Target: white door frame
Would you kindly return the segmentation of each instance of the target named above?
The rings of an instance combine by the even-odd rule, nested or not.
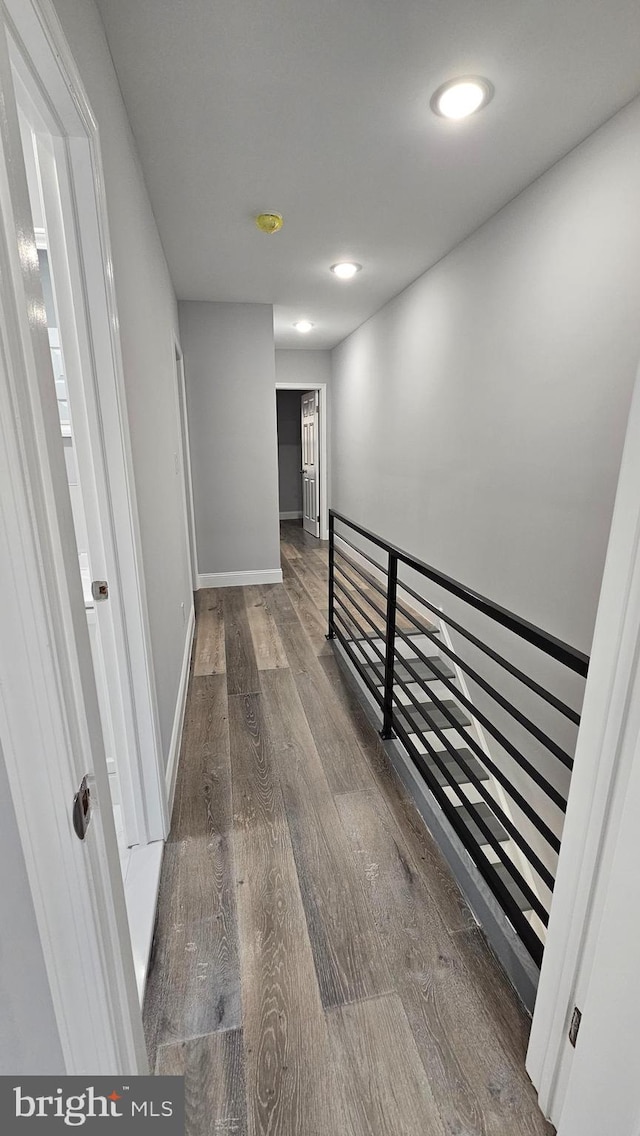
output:
[[[302,393],[317,390],[319,394],[319,443],[320,473],[320,539],[328,541],[329,531],[328,469],[328,447],[327,384],[317,383],[291,383],[275,382],[276,390],[294,390]]]
[[[135,1074],[148,1071],[99,714],[54,387],[36,249],[6,35],[7,6],[1,5],[0,39],[0,325],[0,735],[64,1060],[65,1072],[81,1074]],[[77,840],[70,820],[73,795],[84,772],[89,772],[94,809],[85,841]],[[37,23],[55,15],[48,4],[10,0],[10,6]]]
[[[126,401],[106,203],[97,124],[51,0],[4,0],[8,27],[15,46],[10,44],[12,62],[28,92],[38,95],[38,109],[48,107],[47,129],[54,135],[60,173],[60,189],[71,256],[70,267],[74,280],[77,314],[85,330],[83,367],[87,427],[95,471],[104,561],[104,578],[109,581],[110,598],[98,614],[105,627],[101,639],[111,646],[113,663],[118,673],[118,710],[127,744],[125,755],[120,755],[122,793],[134,796],[127,804],[138,844],[164,839],[169,829],[156,693],[152,665],[149,628]]]
[[[574,1004],[587,1014],[589,983],[630,772],[638,751],[638,726],[633,710],[640,670],[640,373],[631,407],[601,591],[553,900],[526,1065],[538,1092],[543,1111],[563,1131],[562,1112],[577,1052],[569,1044],[567,1033]],[[592,1071],[596,1082],[606,1076],[606,1070],[597,1067]],[[638,828],[637,860],[640,855],[640,832]],[[637,1065],[638,1053],[628,1056]]]
[[[176,459],[180,466],[180,472],[182,479],[184,504],[185,544],[189,561],[189,578],[192,592],[198,589],[198,564],[191,462],[184,359],[182,349],[175,332],[172,332],[172,347],[175,363],[176,417],[179,427],[179,451]]]

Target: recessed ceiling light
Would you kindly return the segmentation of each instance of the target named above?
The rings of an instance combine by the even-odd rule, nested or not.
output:
[[[360,264],[353,262],[341,262],[331,266],[331,272],[341,279],[346,280],[352,279],[362,268]]]
[[[486,79],[477,77],[466,77],[449,81],[441,86],[434,94],[431,100],[431,106],[435,113],[441,116],[456,120],[465,118],[483,108],[493,97],[494,89],[491,83]]]
[[[312,322],[306,319],[302,319],[297,321],[293,324],[294,328],[300,333],[305,334],[311,331],[314,326]]]

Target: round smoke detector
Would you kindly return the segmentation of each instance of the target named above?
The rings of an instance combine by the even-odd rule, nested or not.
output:
[[[260,231],[267,234],[273,234],[279,231],[283,225],[283,218],[281,214],[268,212],[259,214],[255,217],[255,224]]]

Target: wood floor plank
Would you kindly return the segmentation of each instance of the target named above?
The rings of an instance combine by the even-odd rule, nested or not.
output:
[[[287,563],[283,559],[283,585],[280,589],[286,596],[292,608],[304,629],[316,654],[321,655],[331,653],[331,647],[326,638],[327,630],[327,614],[319,609],[306,589]]]
[[[238,1027],[241,1023],[240,979],[235,894],[235,874],[231,833],[194,838],[166,845],[163,864],[156,931],[145,999],[144,1018],[148,1049],[152,1060],[158,1045],[184,1040],[218,1030]]]
[[[371,724],[356,694],[347,682],[335,657],[328,657],[320,661],[335,695],[348,714],[360,746],[367,757],[373,777],[384,801],[398,827],[418,869],[436,904],[447,929],[451,931],[471,930],[476,927],[475,919],[435,841],[428,831],[423,820],[390,762],[378,733]]]
[[[454,1129],[445,1130],[400,999],[395,993],[332,1010],[327,1015],[336,1064],[341,1073],[348,1117],[353,1136],[376,1136],[388,1133],[393,1136],[442,1136]]]
[[[242,1030],[235,1029],[216,1032],[193,1040],[160,1047],[156,1069],[157,1075],[184,1076],[185,1098],[185,1136],[217,1136],[222,1133],[237,1136],[247,1136],[247,1127]]]
[[[229,698],[230,747],[232,774],[232,803],[234,827],[244,828],[254,825],[273,826],[286,823],[283,800],[268,739],[265,733],[259,694],[244,695]]]
[[[231,737],[235,855],[238,874],[238,906],[249,1132],[252,1136],[319,1136],[343,1130],[328,1035],[313,960],[290,837],[279,787],[274,781],[273,758],[261,716],[259,699],[255,696],[231,699]]]
[[[300,549],[290,542],[283,539],[280,543],[281,554],[285,556],[289,559],[298,559],[301,557],[301,553]]]
[[[177,775],[170,842],[227,831],[231,826],[231,791],[228,722],[227,687],[225,674],[212,676],[192,677],[187,697],[180,758]]]
[[[348,841],[343,828],[291,674],[284,671],[271,671],[261,675],[264,722],[279,779],[289,826],[300,887],[322,1000],[325,1007],[349,1002],[391,990],[391,984],[378,935],[370,915],[362,886],[353,865]]]
[[[222,598],[220,589],[201,589],[196,594],[196,633],[193,674],[197,677],[207,675],[224,674],[226,669],[223,616],[222,611]]]
[[[275,621],[265,601],[265,595],[262,586],[256,586],[246,589],[246,608],[258,670],[265,670],[288,667],[287,657],[279,635]]]
[[[223,588],[223,605],[224,625],[228,694],[233,695],[250,693],[259,691],[258,670],[246,607],[245,588]]]
[[[289,559],[285,556],[282,561],[283,571],[283,577],[288,584],[292,579],[296,579],[300,585],[308,594],[312,602],[317,608],[320,613],[325,614],[328,609],[328,586],[314,570],[306,557],[301,556],[296,559]]]
[[[463,1132],[469,1136],[504,1136],[515,1132],[520,1136],[550,1136],[552,1130],[539,1111],[534,1091],[517,1055],[507,1049],[503,1038],[492,1026],[487,990],[478,989],[455,944],[456,935],[449,934],[397,828],[388,824],[388,816],[375,791],[347,794],[336,801],[364,880],[367,885],[371,907],[392,973],[431,1085],[438,1109],[448,1132]]]
[[[476,927],[461,931],[455,937],[455,944],[477,988],[483,991],[483,1001],[490,1021],[510,1052],[518,1058],[524,1068],[530,1033],[531,1021],[515,993],[504,971],[488,945],[480,929]]]
[[[347,714],[333,696],[329,682],[306,636],[301,631],[300,621],[296,617],[286,596],[276,595],[275,590],[268,595],[267,602],[274,605],[273,611],[301,701],[332,792],[336,793],[372,786],[372,774],[352,729]]]

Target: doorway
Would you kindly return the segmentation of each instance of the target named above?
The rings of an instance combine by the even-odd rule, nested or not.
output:
[[[276,384],[279,493],[279,520],[297,523],[310,535],[323,540],[328,539],[328,469],[327,446],[327,397],[326,384],[311,386],[293,383],[289,384]]]

